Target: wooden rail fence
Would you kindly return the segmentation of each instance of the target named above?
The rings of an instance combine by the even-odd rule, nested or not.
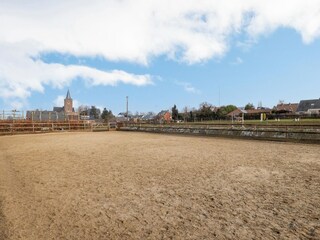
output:
[[[76,121],[54,122],[40,122],[20,121],[0,121],[0,135],[20,134],[35,133],[51,132],[64,131],[91,131],[94,127],[93,123],[88,123],[84,121]]]

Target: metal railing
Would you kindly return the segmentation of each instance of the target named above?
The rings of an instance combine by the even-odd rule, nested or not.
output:
[[[0,120],[20,120],[25,119],[24,112],[25,111],[11,110],[2,110],[0,113]]]

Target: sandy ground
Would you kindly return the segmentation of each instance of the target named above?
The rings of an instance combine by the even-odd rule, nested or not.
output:
[[[0,137],[0,239],[196,239],[320,239],[320,146],[289,143],[254,141],[152,134],[119,132],[102,132],[98,133],[68,133],[10,136]]]

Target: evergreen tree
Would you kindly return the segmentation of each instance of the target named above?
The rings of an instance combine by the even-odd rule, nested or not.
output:
[[[104,119],[105,122],[108,122],[110,119],[114,117],[114,116],[111,110],[106,110],[108,109],[104,108],[102,114],[101,113],[101,118]]]
[[[89,113],[90,117],[94,119],[99,119],[101,111],[99,110],[101,109],[99,109],[94,106],[92,106]]]
[[[172,109],[172,119],[176,121],[177,119],[178,121],[178,117],[179,113],[177,108],[175,104]]]

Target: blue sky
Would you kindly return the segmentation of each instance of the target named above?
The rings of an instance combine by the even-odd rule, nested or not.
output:
[[[320,80],[320,20],[320,1],[313,1],[309,6],[300,1],[284,1],[284,4],[292,4],[296,6],[274,13],[266,1],[260,5],[239,5],[231,10],[224,10],[233,3],[226,1],[222,7],[208,6],[208,1],[200,1],[198,9],[193,7],[193,1],[179,9],[179,3],[170,11],[157,1],[147,7],[144,1],[138,1],[134,10],[145,15],[140,20],[126,15],[131,11],[132,1],[128,0],[107,5],[101,1],[93,1],[90,6],[96,10],[102,8],[100,17],[96,20],[84,2],[79,1],[74,14],[63,10],[57,22],[48,21],[45,15],[56,14],[53,10],[72,9],[73,5],[66,5],[61,1],[52,8],[48,5],[33,6],[23,5],[17,1],[5,1],[0,8],[0,18],[6,19],[13,29],[21,21],[30,21],[37,26],[16,27],[14,33],[8,26],[0,25],[0,48],[4,54],[0,62],[0,109],[9,110],[15,108],[23,110],[32,109],[51,110],[53,106],[61,105],[68,88],[76,105],[93,105],[110,109],[116,114],[125,110],[125,98],[129,95],[129,110],[133,112],[159,111],[163,109],[170,109],[175,103],[180,110],[184,107],[198,107],[201,102],[208,102],[216,106],[231,104],[242,106],[249,102],[257,106],[260,101],[264,107],[272,107],[282,100],[288,103],[298,102],[303,99],[319,98]],[[107,24],[95,27],[97,22],[106,16],[110,8],[114,10],[115,17],[109,14],[105,21],[114,19],[116,27]],[[87,27],[82,24],[78,33],[78,21],[72,21],[83,14],[88,17]],[[127,18],[119,20],[117,14],[125,14]],[[53,33],[46,31],[54,28]],[[150,11],[156,13],[149,15]]]

